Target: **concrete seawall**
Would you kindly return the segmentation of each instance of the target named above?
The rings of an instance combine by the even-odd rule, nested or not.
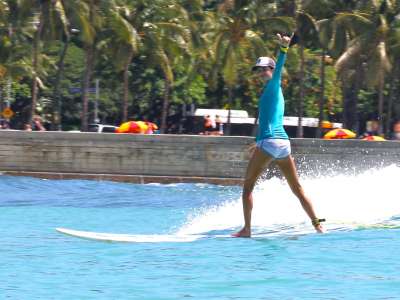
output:
[[[177,135],[136,135],[85,133],[50,132],[0,131],[0,170],[3,174],[36,176],[47,178],[91,178],[143,183],[152,182],[208,182],[220,184],[241,184],[249,157],[247,149],[255,140],[250,137],[224,137]],[[357,172],[374,167],[379,167],[400,163],[400,142],[373,142],[353,140],[292,139],[292,149],[300,172],[308,175],[329,174],[340,172]]]

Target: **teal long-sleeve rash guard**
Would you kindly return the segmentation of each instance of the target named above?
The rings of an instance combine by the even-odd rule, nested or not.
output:
[[[259,127],[256,141],[267,139],[289,139],[289,138],[283,127],[284,105],[284,99],[281,87],[281,78],[282,70],[286,57],[286,53],[281,50],[276,65],[276,67],[271,80],[265,85],[263,92],[259,100]]]

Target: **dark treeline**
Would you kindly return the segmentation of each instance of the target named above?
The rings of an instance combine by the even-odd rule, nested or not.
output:
[[[9,106],[16,114],[11,118],[12,127],[20,129],[38,113],[53,130],[86,129],[88,124],[97,121],[117,125],[126,120],[148,120],[157,123],[163,133],[179,119],[183,105],[193,104],[197,107],[244,109],[255,117],[261,84],[251,72],[251,67],[258,56],[277,56],[276,33],[297,33],[298,41],[289,52],[283,83],[286,102],[286,116],[315,117],[325,120],[343,122],[345,127],[361,133],[365,128],[365,121],[373,119],[380,121],[380,134],[388,134],[394,121],[400,119],[400,0],[353,1],[349,0],[275,0],[40,0],[0,0],[0,111]],[[97,83],[100,91],[97,98],[95,88]],[[302,137],[302,130],[299,126],[297,135]]]

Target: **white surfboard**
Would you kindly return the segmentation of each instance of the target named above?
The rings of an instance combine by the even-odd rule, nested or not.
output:
[[[56,228],[56,231],[67,235],[84,239],[100,241],[109,242],[120,242],[143,243],[148,243],[171,242],[189,242],[197,240],[207,236],[201,235],[180,235],[158,234],[142,235],[124,234],[104,233],[98,232],[80,231],[71,229],[63,228]]]

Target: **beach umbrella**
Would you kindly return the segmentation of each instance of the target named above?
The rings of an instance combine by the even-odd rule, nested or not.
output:
[[[386,139],[384,139],[384,138],[380,136],[376,136],[372,135],[373,136],[368,136],[363,138],[362,140],[373,141],[386,141]]]
[[[324,135],[324,139],[351,139],[356,137],[356,134],[350,130],[346,129],[344,129],[338,128],[340,129],[334,129],[329,131]]]
[[[134,121],[130,121],[123,123],[116,129],[116,133],[140,133],[140,129],[138,124]]]
[[[120,125],[116,130],[117,133],[124,133],[145,134],[149,134],[153,133],[153,131],[158,129],[157,125],[153,123],[145,121],[129,121]]]

